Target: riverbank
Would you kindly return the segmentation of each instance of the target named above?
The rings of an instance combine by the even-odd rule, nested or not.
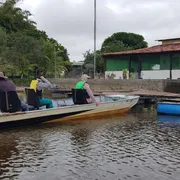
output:
[[[140,89],[152,90],[156,91],[165,92],[179,93],[180,91],[180,80],[168,80],[170,79],[164,80],[147,80],[143,79],[133,80],[113,79],[105,80],[107,79],[90,79],[88,82],[90,85],[93,91],[132,91]],[[48,80],[53,84],[57,85],[58,89],[65,90],[70,90],[75,87],[75,85],[78,81],[80,79],[66,79],[60,78],[62,79],[55,79],[53,78]],[[24,91],[25,85],[20,84],[16,84],[17,88],[17,89],[19,92]]]

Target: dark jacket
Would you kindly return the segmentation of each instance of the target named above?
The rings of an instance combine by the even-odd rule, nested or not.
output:
[[[36,95],[38,98],[42,98],[43,94],[42,96],[42,90],[38,91],[40,90],[36,89]]]
[[[9,79],[0,77],[0,91],[16,91],[16,87],[14,83],[10,80]],[[21,101],[21,110],[24,111],[28,111],[29,110],[28,105]]]
[[[1,78],[0,76],[0,90],[5,91],[16,91],[16,87],[12,81],[8,79],[5,78]]]

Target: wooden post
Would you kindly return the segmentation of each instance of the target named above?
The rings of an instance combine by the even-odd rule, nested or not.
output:
[[[130,79],[131,67],[131,54],[129,57],[129,79]]]
[[[142,64],[141,57],[142,56],[138,55],[138,62],[139,66],[138,71],[138,79],[139,79],[143,78],[141,76]]]
[[[104,58],[104,77],[105,77],[106,65],[106,61],[107,61],[105,57]]]
[[[95,80],[96,70],[96,0],[94,0],[94,78]]]
[[[172,79],[172,53],[170,53],[170,79]]]

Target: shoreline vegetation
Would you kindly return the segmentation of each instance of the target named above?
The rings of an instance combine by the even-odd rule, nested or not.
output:
[[[20,0],[6,0],[0,2],[0,67],[1,71],[3,71],[5,75],[11,77],[11,79],[18,78],[24,81],[24,79],[31,79],[43,74],[45,77],[49,78],[74,77],[71,73],[73,63],[70,60],[67,48],[65,47],[57,40],[48,36],[46,32],[42,30],[37,29],[37,24],[32,20],[32,16],[31,12],[22,9],[18,7]],[[143,36],[138,34],[126,32],[115,32],[104,40],[100,49],[96,51],[96,70],[95,74],[103,74],[105,70],[104,59],[103,57],[104,53],[113,52],[124,51],[142,48],[147,47],[148,45]],[[90,75],[94,74],[94,53],[89,49],[84,53],[82,52],[83,59],[82,72]],[[77,72],[76,76],[80,75]]]
[[[45,31],[38,30],[36,24],[32,19],[32,15],[28,10],[23,10],[18,6],[19,0],[7,0],[0,3],[0,69],[4,72],[6,76],[10,77],[10,79],[18,78],[22,81],[27,78],[29,79],[34,78],[42,74],[47,77],[60,77],[62,72],[65,72],[71,70],[72,64],[70,61],[68,52],[66,48],[60,43],[55,39],[48,36]],[[55,67],[55,62],[56,64],[56,70]]]

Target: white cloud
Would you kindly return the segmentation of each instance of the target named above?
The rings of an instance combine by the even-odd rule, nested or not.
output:
[[[104,39],[116,32],[124,31],[137,33],[143,35],[150,45],[158,44],[153,40],[164,38],[171,38],[180,36],[179,31],[180,26],[178,22],[180,18],[180,4],[179,0],[173,0],[173,2],[168,0],[153,0],[149,1],[141,0],[101,0],[97,0],[97,47],[100,48]],[[36,22],[39,29],[46,31],[49,36],[56,39],[67,48],[70,55],[71,61],[76,60],[77,61],[82,60],[82,53],[89,49],[93,50],[93,6],[94,0],[28,0],[24,0],[22,7],[31,11],[34,15],[33,17]]]
[[[32,13],[34,13],[36,9],[36,7],[37,9],[40,4],[41,4],[42,0],[24,0],[22,3],[20,0],[19,5],[22,7],[20,8],[27,9]]]

